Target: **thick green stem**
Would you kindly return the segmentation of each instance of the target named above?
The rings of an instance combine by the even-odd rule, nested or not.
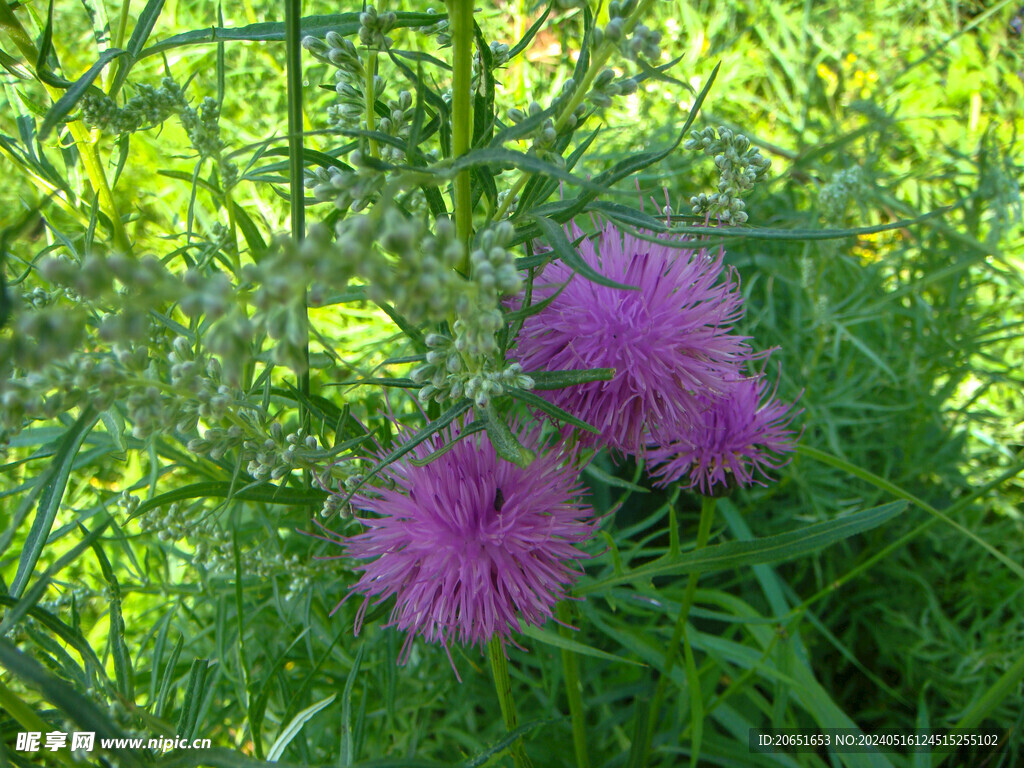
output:
[[[691,573],[688,578],[687,586],[671,640],[666,649],[664,667],[658,681],[652,703],[645,743],[644,755],[648,754],[650,749],[660,713],[679,651],[679,646],[684,634],[685,627],[694,599],[699,577],[698,573]],[[695,547],[695,551],[703,548],[707,545],[714,516],[715,498],[706,496],[702,498],[701,513]],[[691,685],[696,681],[690,681]]]
[[[587,733],[582,698],[582,688],[579,676],[577,655],[571,650],[565,648],[561,650],[566,691],[571,716],[573,739],[577,768],[590,768],[591,764],[586,744]],[[569,601],[561,601],[558,606],[558,618],[564,625],[571,619]],[[571,639],[571,630],[566,626],[560,626],[560,633],[565,637]]]
[[[287,95],[292,237],[299,242],[305,238],[304,209],[304,170],[301,47],[301,0],[288,0],[285,5]],[[309,415],[306,408],[310,392],[308,316],[307,303],[304,295],[299,310],[304,329],[304,368],[298,374],[300,392],[299,415],[301,427],[309,429]],[[304,473],[307,485],[310,479],[308,473]]]
[[[472,70],[474,38],[472,0],[447,0],[453,56],[452,105],[451,109],[453,158],[458,158],[467,153],[471,147],[473,121],[472,102]],[[456,234],[468,249],[472,236],[472,207],[470,170],[459,171],[454,180],[454,199]]]
[[[117,25],[115,29],[111,43],[113,48],[122,48],[127,32],[127,28],[129,20],[131,0],[123,0],[120,11]],[[119,73],[123,67],[128,66],[128,62],[126,58],[122,57],[117,60],[117,65],[114,71]],[[117,90],[112,90],[107,94],[111,99],[115,98],[117,94]],[[106,88],[110,81],[110,77],[106,77],[104,81],[104,88]],[[110,75],[111,71],[109,68],[105,71],[105,75]]]
[[[375,127],[375,101],[376,97],[375,90],[375,77],[378,56],[376,51],[371,51],[367,58],[364,85],[366,131],[373,131]],[[370,157],[379,158],[379,151],[376,140],[371,137],[367,139]]]
[[[503,719],[507,731],[511,732],[518,728],[518,720],[511,688],[511,683],[508,667],[508,663],[503,644],[499,636],[495,635],[488,644],[488,653],[495,687]],[[521,740],[517,739],[511,747],[515,768],[531,768],[531,764],[525,754]]]

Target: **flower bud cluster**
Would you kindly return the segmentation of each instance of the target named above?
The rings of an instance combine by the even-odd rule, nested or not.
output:
[[[524,373],[518,362],[507,363],[503,361],[495,367],[493,356],[474,359],[471,353],[460,349],[460,341],[466,337],[451,338],[443,334],[429,334],[426,339],[429,350],[423,363],[411,372],[411,378],[416,382],[423,385],[419,391],[419,397],[424,403],[432,399],[439,402],[467,397],[473,399],[477,407],[485,407],[490,399],[505,394],[508,388],[532,389],[535,381]],[[466,367],[465,360],[471,360],[476,364],[473,368]],[[462,321],[456,321],[456,327]]]
[[[509,189],[498,191],[497,200],[497,206],[498,210],[505,210],[505,217],[509,217],[516,210],[516,206],[519,200],[519,196],[513,194],[513,190]]]
[[[657,61],[661,55],[660,44],[662,37],[661,33],[642,24],[635,24],[630,34],[626,33],[629,16],[637,9],[638,0],[612,0],[608,7],[609,23],[603,28],[595,27],[593,44],[598,45],[605,41],[617,45],[624,55],[632,61],[642,57],[650,61]]]
[[[322,463],[328,453],[320,447],[316,437],[310,434],[303,428],[287,433],[278,421],[270,425],[269,436],[264,431],[262,439],[248,439],[243,442],[242,460],[247,462],[247,472],[257,480],[279,480],[297,469],[314,469]]]
[[[412,110],[412,94],[406,90],[400,90],[397,99],[389,99],[387,103],[389,115],[378,119],[376,130],[394,137],[404,139],[408,138],[413,115]],[[382,144],[380,148],[381,159],[389,162],[398,163],[404,158],[405,154],[403,150],[390,144]]]
[[[341,130],[358,129],[363,127],[365,112],[365,99],[362,83],[348,80],[345,72],[339,70],[335,74],[336,85],[335,90],[339,97],[337,102],[327,107],[327,121],[329,125]],[[375,76],[375,84],[383,88],[383,79]],[[375,93],[380,92],[375,86]]]
[[[169,505],[165,511],[162,507],[151,508],[140,517],[140,526],[144,532],[155,533],[159,540],[167,544],[175,544],[187,539],[194,547],[193,563],[204,567],[215,573],[225,574],[234,572],[233,542],[230,534],[217,524],[213,517],[205,514],[203,505],[199,503],[186,507],[176,502]]]
[[[128,383],[139,378],[149,365],[148,340],[154,326],[145,308],[164,302],[174,302],[187,291],[181,280],[173,276],[157,259],[88,255],[79,264],[64,256],[46,258],[38,266],[37,274],[57,287],[47,294],[52,298],[63,292],[75,297],[72,307],[55,300],[39,308],[25,302],[14,314],[11,322],[13,334],[0,338],[0,356],[11,362],[14,372],[0,383],[0,421],[7,430],[16,431],[33,419],[47,419],[71,408],[89,405],[104,411],[118,397],[124,397],[134,388],[135,401],[145,415],[152,399],[144,386]],[[99,318],[93,342],[85,343],[89,315]],[[130,297],[114,287],[115,281],[135,287]]]
[[[748,138],[725,127],[717,132],[713,126],[699,131],[693,131],[684,145],[684,149],[700,151],[714,158],[720,177],[717,193],[709,195],[702,193],[691,198],[692,212],[697,215],[714,216],[724,223],[743,224],[748,218],[742,198],[769,169],[771,162],[761,154],[759,149],[752,147]]]
[[[350,211],[357,213],[365,209],[375,202],[385,180],[385,174],[364,164],[362,153],[357,150],[350,154],[349,159],[356,169],[349,171],[332,166],[328,168],[318,167],[312,171],[307,171],[305,182],[306,188],[311,190],[317,200],[323,202],[332,201],[340,211]]]
[[[506,247],[515,235],[514,226],[506,220],[484,230],[478,235],[478,245],[470,252],[470,276],[483,292],[492,294],[496,297],[518,294],[522,287],[522,279],[515,267],[515,254]]]
[[[451,44],[450,27],[449,19],[445,18],[430,25],[427,25],[416,28],[416,31],[428,35],[434,35],[439,46],[446,47]],[[438,13],[442,13],[431,7],[426,12],[431,14]]]
[[[333,30],[327,33],[324,40],[311,36],[306,36],[302,41],[302,46],[316,58],[337,68],[340,73],[344,73],[348,81],[361,82],[364,76],[364,70],[362,61],[356,48],[351,42]]]
[[[305,37],[301,43],[314,57],[336,68],[335,77],[335,90],[339,97],[338,101],[327,108],[328,124],[342,130],[359,129],[374,130],[375,126],[366,126],[365,69],[358,50],[353,43],[332,30],[328,32],[323,40],[312,36]],[[383,93],[386,83],[382,77],[373,76],[374,94],[379,95]],[[360,16],[368,16],[374,9],[370,8]],[[360,27],[361,37],[366,27]]]
[[[609,107],[615,96],[628,95],[636,92],[638,83],[632,78],[625,78],[618,81],[614,81],[614,72],[610,69],[604,69],[596,76],[591,91],[586,95],[589,101],[598,107]]]
[[[183,282],[186,290],[179,303],[179,307],[185,315],[192,319],[204,316],[212,320],[223,316],[233,303],[233,286],[227,275],[218,271],[205,274],[198,269],[192,268],[184,273]]]
[[[454,303],[457,317],[451,327],[452,335],[433,333],[427,335],[426,342],[429,348],[424,362],[410,373],[414,381],[423,385],[419,394],[422,401],[471,398],[482,408],[491,397],[503,395],[508,387],[532,388],[534,382],[523,373],[518,363],[506,361],[500,354],[496,334],[504,327],[505,321],[499,303],[502,296],[518,294],[522,287],[522,279],[515,267],[514,255],[507,247],[516,232],[510,222],[502,222],[479,232],[476,245],[470,254],[469,282]]]
[[[302,299],[308,287],[344,290],[355,273],[356,262],[348,258],[339,258],[330,229],[322,224],[314,224],[310,228],[306,238],[298,243],[289,238],[276,238],[270,251],[256,264],[245,265],[242,270],[242,282],[255,288],[251,301],[259,311],[252,319],[253,323],[261,321],[259,316]]]
[[[558,141],[562,136],[570,134],[575,129],[586,114],[586,106],[580,103],[566,120],[563,127],[560,131],[552,118],[547,118],[525,138],[532,138],[531,153],[548,162],[563,167],[565,160],[557,150]],[[538,102],[532,101],[526,111],[516,108],[509,109],[507,115],[516,124],[545,110]],[[564,84],[561,92],[552,104],[557,108],[561,104],[567,103],[576,89],[576,82],[571,77]]]
[[[497,41],[493,41],[489,43],[489,48],[491,56],[491,68],[494,69],[503,66],[509,62],[511,49],[508,45]]]
[[[115,102],[104,94],[87,93],[81,101],[83,119],[87,125],[96,127],[103,131],[118,134],[134,132],[142,128],[161,124],[173,114],[180,112],[187,103],[181,89],[171,77],[163,78],[160,88],[145,84],[135,86],[137,94],[127,101],[124,107],[118,108]]]
[[[392,39],[386,35],[394,28],[397,18],[395,12],[378,13],[374,6],[368,5],[365,11],[361,13],[359,18],[360,26],[358,34],[361,43],[369,49],[384,50],[392,44]]]
[[[867,190],[863,170],[860,166],[855,165],[837,172],[832,177],[821,189],[819,195],[819,204],[822,212],[827,221],[838,221],[842,219],[851,200],[856,200]]]
[[[237,167],[222,156],[225,146],[220,136],[219,122],[220,112],[220,104],[213,97],[205,97],[198,111],[186,103],[182,106],[180,118],[192,145],[201,157],[213,159],[217,164],[224,189],[228,189],[236,183],[238,176]]]
[[[144,84],[136,85],[137,95],[128,100],[123,108],[118,108],[113,100],[103,94],[87,94],[82,101],[82,115],[85,123],[104,131],[120,134],[134,132],[143,128],[161,124],[173,114],[178,114],[192,145],[202,158],[213,158],[218,165],[224,189],[228,189],[236,183],[238,177],[237,166],[223,158],[224,144],[220,137],[219,123],[220,106],[216,99],[205,97],[199,110],[190,106],[180,86],[171,77],[166,77],[159,88]]]
[[[0,338],[0,359],[11,361],[13,365],[26,371],[37,371],[56,361],[62,361],[73,355],[80,347],[85,331],[85,317],[81,308],[52,305],[36,310],[15,313],[11,320],[11,334]]]
[[[486,79],[481,76],[484,66],[482,53],[478,49],[472,59],[471,81],[473,92],[481,96],[486,94]],[[509,59],[510,49],[508,45],[493,40],[488,47],[490,55],[490,65],[487,71],[491,71],[507,63]],[[446,96],[446,101],[450,100]]]
[[[336,247],[339,259],[367,281],[367,294],[374,302],[392,302],[412,322],[444,320],[465,289],[466,280],[455,271],[463,259],[464,249],[449,218],[438,218],[431,233],[421,219],[407,218],[392,208],[387,211],[378,225],[366,216],[349,217],[338,224]]]

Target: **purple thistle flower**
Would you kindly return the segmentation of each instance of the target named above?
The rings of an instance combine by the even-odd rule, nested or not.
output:
[[[579,247],[579,255],[592,267],[614,281],[640,289],[628,290],[602,286],[575,274],[560,261],[548,265],[534,283],[541,299],[568,283],[550,305],[525,321],[514,354],[526,371],[607,368],[617,369],[613,380],[588,383],[543,393],[552,403],[597,427],[602,442],[624,453],[643,454],[646,446],[694,425],[707,397],[723,392],[728,381],[739,376],[739,365],[751,356],[744,337],[732,334],[729,327],[742,315],[742,300],[732,271],[723,272],[722,253],[714,256],[706,249],[682,249],[621,233],[612,223],[606,223],[597,241],[587,237]],[[580,237],[581,231],[573,226],[573,237]]]
[[[798,435],[788,427],[797,413],[791,410],[792,404],[777,401],[773,392],[765,397],[766,380],[762,374],[752,378],[743,378],[732,382],[727,393],[722,397],[706,399],[696,426],[675,442],[649,449],[647,456],[653,467],[652,474],[660,479],[657,485],[664,486],[689,474],[689,487],[698,487],[702,494],[711,495],[716,486],[762,484],[754,475],[766,476],[766,470],[779,468],[789,461],[780,457],[794,450]]]
[[[593,510],[583,502],[574,453],[555,449],[542,450],[527,470],[500,459],[486,436],[476,435],[459,440],[444,454],[422,467],[402,460],[384,469],[382,482],[355,495],[352,505],[375,514],[358,518],[367,530],[342,542],[347,557],[367,561],[355,567],[363,573],[351,592],[367,596],[356,617],[357,635],[368,605],[396,597],[388,625],[408,632],[398,663],[406,663],[415,635],[448,648],[450,642],[485,645],[495,634],[505,640],[524,623],[539,626],[552,616],[552,608],[579,575],[578,560],[588,556],[576,547],[594,534]],[[414,448],[410,455],[420,460],[458,437],[462,427],[456,424]],[[539,429],[513,428],[523,445],[538,448]]]

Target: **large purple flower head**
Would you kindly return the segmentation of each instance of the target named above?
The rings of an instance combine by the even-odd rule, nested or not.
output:
[[[706,398],[724,391],[726,382],[736,377],[740,364],[750,356],[745,338],[731,333],[731,325],[742,315],[742,301],[733,273],[723,270],[722,256],[703,249],[687,249],[622,233],[608,222],[596,238],[583,239],[578,254],[593,268],[615,282],[638,287],[636,291],[600,285],[578,275],[560,261],[547,265],[535,282],[535,292],[543,299],[567,282],[566,288],[545,308],[525,321],[514,354],[526,371],[601,368],[616,368],[614,379],[584,384],[543,393],[556,405],[598,428],[601,442],[624,453],[642,454],[649,443],[657,443],[686,426],[693,426]],[[583,234],[574,226],[574,239]]]
[[[582,489],[572,453],[555,449],[540,450],[529,468],[522,468],[500,458],[486,436],[478,433],[457,441],[448,451],[422,467],[403,460],[387,466],[375,487],[367,488],[353,498],[353,505],[374,514],[358,518],[367,529],[343,542],[347,556],[363,562],[355,567],[363,573],[351,591],[367,596],[355,619],[358,634],[367,605],[396,598],[388,625],[408,632],[398,662],[405,663],[416,635],[447,648],[451,642],[482,645],[496,635],[505,639],[522,624],[542,625],[579,574],[578,559],[588,556],[577,547],[594,535],[594,511],[582,501]],[[421,459],[459,437],[462,426],[456,424],[414,448],[408,456]],[[538,449],[539,429],[516,428],[517,436],[525,447]]]
[[[735,485],[748,486],[754,483],[762,484],[757,476],[766,476],[767,469],[777,469],[787,462],[781,458],[794,450],[797,435],[789,426],[796,415],[791,404],[776,400],[773,393],[766,394],[766,380],[762,374],[752,378],[740,378],[731,383],[724,396],[706,399],[695,427],[683,433],[677,441],[650,449],[647,455],[661,486],[688,476],[690,487],[698,487],[701,493],[709,495],[723,487]]]

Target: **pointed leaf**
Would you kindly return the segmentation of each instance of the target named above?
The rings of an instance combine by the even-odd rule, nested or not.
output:
[[[614,575],[588,583],[583,583],[575,590],[575,594],[582,595],[597,592],[618,584],[634,581],[645,581],[658,576],[718,571],[786,560],[802,556],[883,524],[904,510],[908,504],[904,501],[898,501],[836,518],[783,534],[747,541],[733,541],[673,556],[666,556],[620,575]]]

